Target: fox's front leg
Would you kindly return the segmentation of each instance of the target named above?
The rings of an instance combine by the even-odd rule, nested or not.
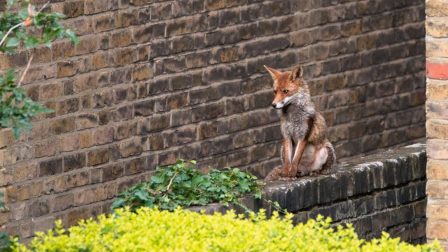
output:
[[[295,149],[294,155],[292,159],[291,166],[291,174],[293,174],[293,176],[296,176],[298,171],[300,162],[304,152],[307,142],[304,140],[300,140],[297,144],[296,148]]]
[[[293,147],[292,144],[292,140],[289,138],[284,138],[282,143],[281,150],[281,154],[282,166],[277,167],[272,170],[267,176],[265,179],[266,181],[270,181],[279,179],[283,177],[293,177],[289,174],[291,173],[292,151]]]
[[[283,139],[281,154],[283,168],[282,166],[282,172],[281,172],[283,176],[291,177],[295,176],[291,174],[292,172],[292,152],[293,146],[292,141],[289,137]]]

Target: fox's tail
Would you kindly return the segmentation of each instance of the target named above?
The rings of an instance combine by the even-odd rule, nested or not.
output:
[[[327,173],[331,171],[335,166],[336,164],[336,154],[333,145],[327,140],[324,144],[328,151],[328,155],[326,163],[322,166],[322,173]]]

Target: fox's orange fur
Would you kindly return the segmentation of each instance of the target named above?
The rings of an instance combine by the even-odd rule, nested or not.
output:
[[[334,149],[328,140],[326,134],[326,124],[324,119],[320,113],[316,111],[314,105],[311,100],[308,86],[302,77],[303,72],[302,67],[298,66],[289,71],[283,72],[272,68],[266,67],[272,77],[274,82],[273,87],[275,96],[271,106],[277,109],[281,109],[281,128],[283,137],[282,150],[282,166],[276,168],[267,176],[266,180],[272,180],[284,177],[291,178],[330,170],[334,164],[336,159]]]

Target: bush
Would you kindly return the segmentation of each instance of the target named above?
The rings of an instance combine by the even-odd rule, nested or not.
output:
[[[194,167],[196,161],[185,162],[179,159],[176,164],[158,168],[149,181],[138,184],[132,187],[119,195],[112,205],[112,209],[128,206],[133,210],[143,206],[150,207],[157,207],[160,209],[173,210],[178,207],[187,207],[195,205],[205,205],[211,203],[233,203],[238,204],[238,199],[246,194],[254,194],[256,198],[261,198],[261,185],[257,178],[249,173],[243,172],[236,168],[228,168],[221,170],[211,170],[208,174],[203,174]]]
[[[45,234],[39,233],[29,246],[17,245],[13,249],[17,251],[182,251],[347,251],[442,251],[439,244],[419,245],[415,246],[401,242],[397,239],[391,239],[387,234],[383,234],[382,238],[368,242],[359,239],[351,226],[344,228],[340,226],[335,230],[330,227],[330,220],[319,217],[317,221],[309,220],[306,224],[292,225],[291,216],[281,219],[276,214],[268,220],[262,212],[257,215],[252,213],[249,219],[236,215],[232,212],[225,215],[217,214],[211,216],[179,209],[172,212],[146,208],[140,208],[136,212],[120,209],[116,211],[115,215],[99,216],[98,221],[88,220],[66,230],[62,229],[59,222],[55,231],[49,231]]]

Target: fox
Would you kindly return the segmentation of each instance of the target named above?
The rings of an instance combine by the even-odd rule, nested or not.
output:
[[[289,71],[282,71],[266,66],[264,66],[269,73],[273,80],[273,87],[274,99],[271,104],[273,108],[281,111],[280,120],[280,127],[283,138],[281,148],[281,157],[282,165],[273,169],[265,179],[269,181],[280,179],[292,179],[299,177],[321,173],[327,173],[332,170],[336,162],[336,158],[335,149],[327,137],[327,126],[324,118],[316,109],[311,97],[308,85],[303,76],[303,69],[301,65],[296,65]]]

